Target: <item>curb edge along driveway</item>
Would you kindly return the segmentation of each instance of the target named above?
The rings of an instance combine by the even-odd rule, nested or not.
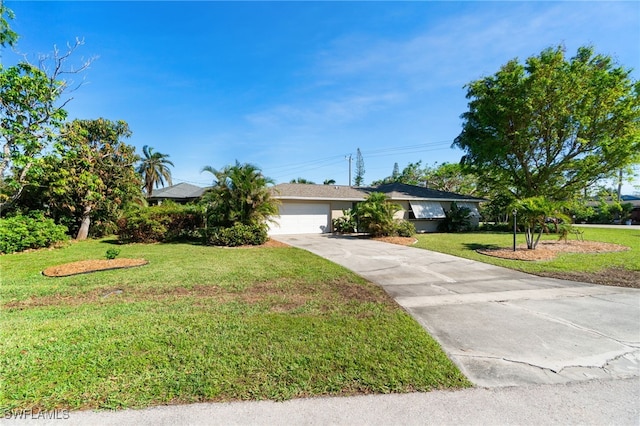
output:
[[[350,269],[366,279],[381,286],[434,337],[466,376],[476,385],[486,387],[563,383],[581,380],[640,377],[640,290],[587,284],[541,277],[436,252],[353,237],[324,235],[290,235],[274,237],[292,246],[304,249]]]

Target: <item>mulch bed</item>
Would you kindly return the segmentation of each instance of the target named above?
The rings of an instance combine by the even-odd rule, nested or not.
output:
[[[120,259],[87,260],[74,262],[56,266],[50,267],[41,272],[42,274],[49,277],[62,277],[100,271],[135,267],[145,265],[149,263],[146,259],[132,259],[122,258]]]
[[[588,253],[616,252],[630,250],[625,246],[608,243],[588,241],[546,241],[540,241],[536,250],[528,250],[525,245],[517,246],[515,253],[512,248],[490,249],[480,249],[475,251],[482,254],[506,259],[532,261],[550,260],[556,257],[560,252]],[[536,275],[566,280],[603,285],[633,288],[640,288],[640,271],[630,270],[618,267],[614,267],[595,272],[537,272]],[[412,245],[417,241],[413,238],[391,237],[375,238],[374,239],[386,242],[403,245]]]
[[[87,260],[69,263],[51,267],[44,270],[42,274],[49,277],[63,277],[100,271],[129,268],[146,265],[150,263],[144,259],[138,259],[116,258],[118,259]],[[260,246],[241,246],[236,248],[272,247],[290,247],[286,244],[275,240],[269,239],[266,243]]]
[[[409,246],[414,244],[418,241],[415,238],[411,237],[377,237],[372,239],[379,241],[395,244]]]
[[[489,249],[478,249],[477,252],[481,254],[507,259],[518,260],[531,261],[550,260],[556,257],[560,252],[577,253],[591,253],[616,252],[629,250],[628,247],[616,244],[599,242],[585,241],[550,241],[546,240],[540,242],[535,250],[530,250],[524,245],[516,246],[516,252],[511,248]]]

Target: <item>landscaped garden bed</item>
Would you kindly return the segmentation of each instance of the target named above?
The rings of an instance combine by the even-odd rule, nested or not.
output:
[[[418,242],[414,246],[522,271],[537,275],[575,281],[606,285],[640,288],[640,231],[633,229],[618,229],[590,228],[584,231],[584,241],[571,240],[559,242],[557,234],[544,234],[536,250],[529,250],[523,243],[524,237],[519,233],[515,253],[512,247],[513,235],[509,233],[481,232],[442,234],[425,234],[417,235]]]

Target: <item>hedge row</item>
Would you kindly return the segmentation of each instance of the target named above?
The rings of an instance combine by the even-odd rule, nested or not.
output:
[[[223,246],[260,245],[268,239],[266,227],[262,225],[250,225],[236,224],[231,227],[206,227],[202,210],[198,206],[167,203],[159,206],[132,209],[118,221],[118,236],[121,241],[149,243],[154,242],[168,242],[187,239],[194,240],[203,240],[205,244]]]
[[[201,209],[192,205],[180,205],[172,203],[167,203],[162,205],[143,208],[141,207],[130,210],[117,222],[118,228],[117,233],[120,240],[127,242],[142,242],[146,243],[157,242],[169,242],[184,239],[197,238],[199,230],[203,222],[203,215]]]

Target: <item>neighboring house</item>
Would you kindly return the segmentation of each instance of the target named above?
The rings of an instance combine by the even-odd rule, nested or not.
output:
[[[640,197],[636,196],[628,195],[621,195],[621,203],[629,203],[633,205],[633,208],[631,212],[630,217],[633,223],[640,223]]]
[[[150,205],[158,205],[167,200],[182,204],[199,200],[206,190],[208,188],[203,188],[187,183],[178,183],[178,184],[167,187],[154,190],[151,197],[147,198]]]
[[[633,224],[640,224],[640,197],[632,195],[620,195],[620,204],[632,204],[632,209],[630,213],[630,219]],[[596,209],[600,206],[603,201],[608,205],[610,205],[616,202],[616,198],[609,196],[602,199],[598,198],[587,201],[586,205]],[[618,219],[614,219],[614,223],[618,223]]]
[[[269,226],[269,235],[286,234],[332,233],[332,220],[343,215],[343,211],[351,208],[357,203],[363,201],[370,192],[382,192],[393,202],[398,204],[403,208],[395,215],[399,219],[406,219],[413,223],[418,232],[434,232],[454,201],[461,207],[466,207],[471,210],[472,224],[477,225],[479,221],[478,206],[484,199],[416,186],[397,183],[387,184],[376,187],[355,187],[332,185],[286,184],[275,185],[272,189],[272,196],[280,201],[279,211],[280,215]]]

